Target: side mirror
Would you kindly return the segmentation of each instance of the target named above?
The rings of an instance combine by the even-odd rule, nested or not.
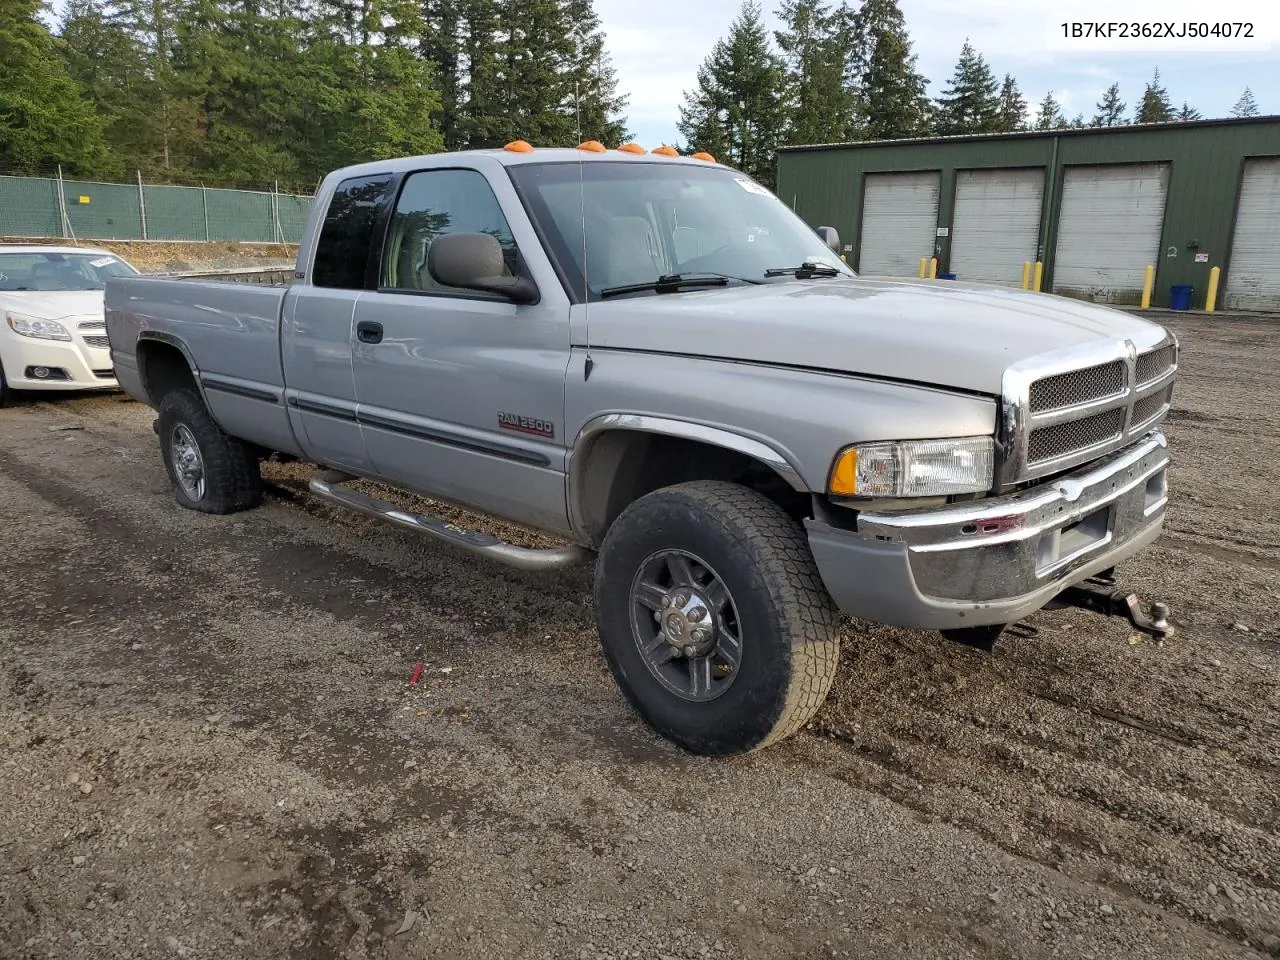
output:
[[[537,287],[529,277],[521,275],[514,276],[506,275],[502,249],[497,239],[487,233],[452,233],[436,237],[430,244],[427,260],[427,269],[433,279],[446,286],[498,293],[517,303],[525,304],[537,302],[539,295]]]
[[[829,249],[838,256],[840,252],[840,242],[838,233],[833,227],[827,226],[818,226],[815,231]]]

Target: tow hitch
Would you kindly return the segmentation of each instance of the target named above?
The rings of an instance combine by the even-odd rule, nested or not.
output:
[[[1114,570],[1108,570],[1082,583],[1065,589],[1052,602],[1052,606],[1071,606],[1108,616],[1123,617],[1138,631],[1156,639],[1164,639],[1172,633],[1173,629],[1168,620],[1170,609],[1165,603],[1150,603],[1150,613],[1145,612],[1138,594],[1125,592],[1117,588]]]

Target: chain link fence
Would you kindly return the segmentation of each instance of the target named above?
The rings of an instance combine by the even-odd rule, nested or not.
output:
[[[313,198],[276,192],[161,185],[125,184],[46,178],[0,176],[0,236],[19,238],[66,238],[70,240],[218,241],[298,244]]]

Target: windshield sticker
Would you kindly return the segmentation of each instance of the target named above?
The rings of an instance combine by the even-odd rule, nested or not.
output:
[[[741,188],[748,192],[759,195],[769,197],[773,196],[771,192],[764,187],[750,180],[743,178],[734,178],[735,182],[739,184]]]
[[[101,267],[109,265],[115,262],[115,257],[103,257],[90,261],[91,266],[95,267]]]

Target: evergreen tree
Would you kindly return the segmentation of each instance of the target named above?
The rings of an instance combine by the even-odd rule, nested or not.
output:
[[[177,63],[182,54],[178,33],[183,26],[193,27],[202,20],[207,29],[218,30],[222,26],[220,12],[213,0],[105,0],[102,10],[105,22],[123,31],[141,49],[146,71],[146,83],[142,93],[152,107],[144,116],[138,117],[140,138],[145,144],[145,154],[137,161],[143,172],[162,173],[179,172],[189,165],[199,133],[199,95],[181,90],[177,75]]]
[[[150,97],[152,86],[148,73],[145,52],[135,38],[107,22],[102,0],[70,0],[61,29],[62,55],[67,71],[83,92],[88,104],[103,122],[110,151],[120,160],[124,170],[150,169],[151,133],[155,104]]]
[[[1147,84],[1134,121],[1142,124],[1167,122],[1173,119],[1173,108],[1167,92],[1160,82],[1160,70],[1156,69],[1152,80]]]
[[[1118,125],[1123,123],[1123,118],[1126,105],[1120,98],[1119,83],[1113,83],[1106,91],[1096,106],[1097,110],[1091,125],[1097,127]]]
[[[1231,110],[1231,116],[1241,118],[1258,116],[1260,112],[1259,108],[1250,88],[1246,87],[1243,93]]]
[[[1175,119],[1182,122],[1193,121],[1202,119],[1201,115],[1199,111],[1190,107],[1185,100]]]
[[[847,82],[847,72],[852,53],[844,6],[834,11],[822,0],[783,0],[777,14],[785,29],[773,33],[786,67],[789,119],[783,141],[790,144],[834,142],[851,138],[855,133],[857,100]]]
[[[1059,104],[1050,90],[1040,103],[1036,119],[1034,123],[1034,129],[1038,131],[1045,131],[1063,128],[1067,125]]]
[[[861,95],[861,111],[867,138],[873,140],[915,137],[929,133],[932,110],[926,95],[927,79],[915,70],[917,57],[913,54],[903,15],[896,0],[866,0],[852,19],[850,27],[858,53],[853,64]]]
[[[1083,113],[1078,113],[1077,116],[1070,121],[1069,126],[1072,129],[1084,129],[1087,125]]]
[[[0,5],[0,171],[21,174],[47,173],[60,163],[69,174],[106,174],[119,172],[119,165],[108,153],[104,125],[66,68],[62,43],[40,19],[41,0],[5,0]]]
[[[999,98],[999,121],[998,131],[1003,132],[1013,132],[1024,130],[1027,124],[1027,102],[1018,88],[1015,79],[1009,74],[1005,74]]]
[[[747,0],[732,24],[727,38],[719,40],[698,70],[695,90],[685,93],[685,103],[680,108],[679,131],[691,147],[703,149],[771,186],[775,179],[775,150],[786,128],[786,104],[782,94],[786,73],[784,64],[770,46],[758,2]]]
[[[998,83],[984,59],[966,38],[949,87],[938,98],[936,104],[936,132],[943,135],[994,132],[1001,129],[1001,101]]]

